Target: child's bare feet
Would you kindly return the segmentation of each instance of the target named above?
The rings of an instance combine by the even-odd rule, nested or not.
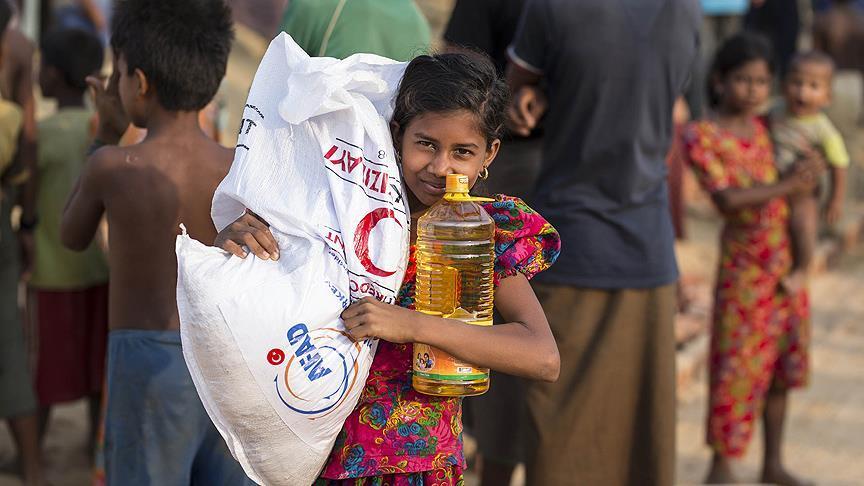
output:
[[[792,295],[796,294],[805,288],[807,280],[807,273],[803,270],[795,270],[781,279],[780,284],[782,288],[787,294]]]
[[[704,484],[732,484],[737,483],[737,479],[733,473],[729,461],[726,459],[721,457],[715,456],[712,462],[711,468],[708,473],[704,481]]]
[[[763,471],[760,483],[773,484],[779,486],[812,486],[816,483],[801,478],[795,477],[781,466],[775,466],[777,467],[767,468]]]

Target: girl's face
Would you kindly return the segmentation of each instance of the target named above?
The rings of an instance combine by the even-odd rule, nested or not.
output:
[[[753,115],[758,114],[761,108],[770,96],[771,86],[771,73],[766,60],[757,59],[749,62],[730,72],[726,76],[715,83],[715,87],[721,98],[721,105],[727,112]]]
[[[445,192],[445,181],[448,174],[458,173],[468,175],[472,187],[483,168],[491,164],[498,152],[500,142],[497,138],[489,144],[479,128],[479,124],[476,115],[466,109],[448,112],[431,112],[417,116],[405,127],[397,141],[397,150],[401,152],[404,180],[413,197],[411,203],[415,205],[415,210],[422,210],[432,205],[441,199]],[[394,133],[399,133],[399,126],[394,126]],[[418,202],[423,207],[416,207]]]

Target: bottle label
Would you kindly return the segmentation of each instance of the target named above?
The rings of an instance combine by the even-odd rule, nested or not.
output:
[[[476,368],[469,364],[460,361],[448,353],[429,345],[417,343],[413,344],[413,375],[427,379],[458,383],[486,379],[490,376],[487,368]]]

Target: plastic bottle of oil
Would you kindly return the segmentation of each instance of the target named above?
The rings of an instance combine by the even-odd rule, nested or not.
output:
[[[493,301],[494,221],[478,202],[490,200],[469,196],[469,177],[459,174],[447,175],[444,198],[429,209],[418,221],[416,258],[417,262],[416,295],[416,309],[427,314],[460,320],[473,325],[492,326]],[[461,361],[439,349],[422,343],[414,343],[413,348],[413,388],[425,394],[441,396],[467,396],[483,394],[489,387],[489,368],[477,368]]]

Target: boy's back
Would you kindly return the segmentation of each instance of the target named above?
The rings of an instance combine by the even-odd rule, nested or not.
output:
[[[173,245],[182,222],[192,237],[206,244],[211,244],[217,234],[209,213],[214,191],[229,169],[234,152],[219,145],[200,132],[187,136],[149,137],[137,145],[126,147],[105,147],[93,156],[93,171],[98,170],[101,191],[109,226],[109,259],[111,271],[110,294],[110,325],[112,329],[179,330],[176,303],[176,258]]]
[[[37,258],[29,282],[30,286],[50,290],[83,288],[90,285],[108,282],[108,268],[101,250],[94,244],[83,253],[74,253],[61,246],[59,231],[63,207],[75,181],[85,164],[85,154],[91,141],[90,124],[93,114],[90,110],[80,107],[62,108],[55,114],[38,123],[38,133],[43,142],[39,147],[37,160],[39,189],[37,206],[40,222],[34,234]]]
[[[122,0],[117,2],[112,23],[111,45],[115,55],[114,72],[106,88],[100,80],[89,78],[100,117],[96,141],[116,145],[130,123],[147,130],[146,138],[135,146],[105,146],[92,155],[64,211],[61,234],[65,246],[80,250],[89,245],[103,215],[107,215],[109,231],[110,295],[108,352],[106,380],[108,393],[104,432],[105,476],[109,484],[139,485],[152,484],[243,484],[245,476],[204,410],[183,357],[176,303],[176,272],[175,241],[181,222],[197,240],[211,245],[216,233],[209,212],[216,186],[227,173],[233,154],[204,135],[199,124],[199,112],[212,100],[224,75],[232,36],[231,13],[223,0],[184,0],[178,3],[161,0]]]

